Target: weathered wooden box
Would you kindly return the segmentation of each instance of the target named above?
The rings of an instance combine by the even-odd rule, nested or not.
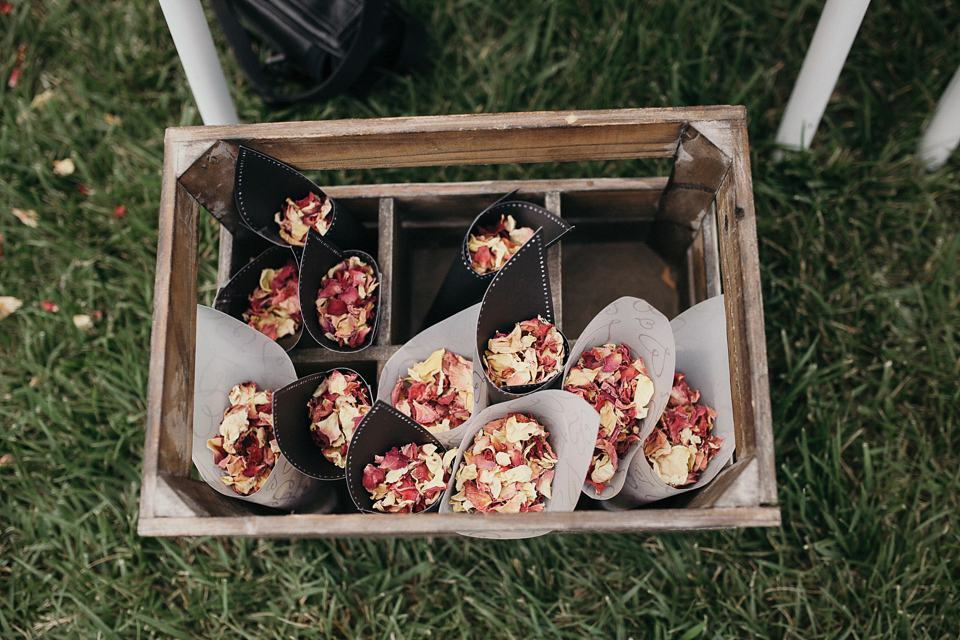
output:
[[[472,115],[178,128],[166,131],[139,534],[155,536],[224,535],[266,537],[429,536],[471,531],[648,532],[779,525],[772,428],[748,141],[742,106]],[[198,226],[206,208],[224,223],[220,235],[219,285],[251,255],[253,239],[237,225],[232,197],[233,159],[241,143],[306,171],[457,165],[575,162],[664,158],[673,160],[669,175],[622,178],[345,186],[323,188],[377,233],[384,305],[376,345],[349,358],[317,348],[297,348],[290,354],[301,376],[336,363],[350,364],[374,382],[383,362],[419,328],[419,322],[473,216],[505,193],[519,187],[519,198],[539,203],[578,226],[548,256],[560,326],[572,339],[604,305],[622,294],[646,298],[669,317],[705,298],[724,292],[737,447],[734,461],[707,487],[672,500],[629,511],[609,511],[583,500],[575,512],[486,516],[433,514],[381,516],[344,512],[283,514],[222,497],[192,475],[191,448],[196,307],[198,300]]]

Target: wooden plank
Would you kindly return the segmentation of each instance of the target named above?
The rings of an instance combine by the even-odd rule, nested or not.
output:
[[[554,533],[612,532],[617,533],[649,533],[710,530],[740,527],[774,527],[780,525],[780,510],[775,507],[725,507],[709,509],[650,509],[615,512],[597,511],[577,511],[565,513],[541,513],[531,518],[529,514],[500,514],[493,516],[450,514],[419,514],[414,517],[391,517],[389,526],[385,526],[385,517],[356,514],[335,516],[304,514],[259,517],[155,518],[140,520],[139,535],[160,536],[233,536],[267,538],[417,537],[457,535],[458,530],[479,532],[505,530],[517,532],[537,532],[547,528]]]
[[[400,297],[398,290],[397,251],[399,230],[399,222],[395,210],[395,201],[391,198],[380,198],[379,203],[379,218],[378,222],[379,236],[377,260],[379,264],[381,274],[380,295],[382,296],[376,345],[393,345],[397,334],[394,324],[400,316],[398,306]]]
[[[339,169],[598,160],[672,156],[674,152],[681,127],[684,123],[698,120],[719,121],[743,118],[743,108],[738,106],[714,106],[652,109],[632,109],[434,116],[173,128],[167,131],[178,147],[178,175],[217,140],[241,141],[260,151],[302,169]]]
[[[731,159],[691,125],[685,128],[681,135],[673,170],[659,202],[658,219],[658,236],[665,239],[656,245],[663,254],[675,260],[681,259],[689,246],[695,239],[707,210],[713,203],[720,186],[724,182],[731,165]]]
[[[195,353],[195,308],[197,297],[198,213],[199,207],[178,182],[173,171],[173,153],[165,151],[158,234],[158,258],[154,291],[154,305],[148,385],[148,400],[143,479],[144,492],[143,511],[150,515],[154,506],[151,493],[155,488],[159,472],[185,476],[189,474],[191,465],[193,398],[193,380]]]
[[[749,155],[745,126],[742,122],[734,128],[734,140],[739,148],[735,155],[730,177],[721,188],[717,198],[718,230],[728,330],[728,348],[730,356],[731,390],[733,397],[738,456],[756,456],[760,483],[759,498],[762,504],[776,504],[776,482],[770,397],[756,228]]]

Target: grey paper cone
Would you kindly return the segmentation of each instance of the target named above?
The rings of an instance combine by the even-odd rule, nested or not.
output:
[[[676,371],[685,375],[690,388],[701,392],[699,404],[705,404],[717,412],[713,433],[724,440],[723,445],[696,483],[680,488],[671,487],[662,481],[656,474],[642,452],[633,458],[623,489],[614,501],[614,508],[626,508],[642,505],[693,490],[708,484],[731,459],[735,450],[735,439],[726,334],[726,326],[723,295],[707,300],[690,308],[671,321],[676,345]]]
[[[192,459],[204,481],[222,495],[266,506],[288,510],[315,500],[321,491],[321,484],[300,473],[280,454],[270,475],[258,491],[248,496],[238,494],[219,480],[223,473],[213,462],[213,453],[207,447],[207,440],[216,436],[224,411],[229,405],[228,394],[235,385],[250,381],[256,382],[258,389],[278,389],[296,380],[297,376],[290,358],[280,346],[254,329],[231,317],[213,309],[198,305],[197,318],[193,445]]]
[[[642,358],[648,374],[654,383],[654,395],[648,407],[648,416],[641,421],[641,442],[635,443],[619,461],[618,469],[601,495],[591,485],[583,483],[583,492],[590,497],[599,500],[610,500],[622,490],[631,462],[641,449],[643,439],[653,430],[669,399],[672,386],[676,353],[671,325],[665,316],[644,300],[632,297],[623,297],[606,306],[587,326],[581,334],[572,350],[563,372],[564,380],[586,350],[609,343],[628,345],[633,356]]]
[[[377,399],[390,405],[392,392],[398,380],[407,375],[407,370],[417,363],[425,360],[436,350],[444,348],[473,361],[476,325],[481,304],[476,304],[425,330],[407,342],[385,363],[379,379]],[[474,406],[471,415],[475,415],[487,407],[487,396],[483,373],[474,366],[473,377]],[[446,447],[455,446],[460,440],[469,421],[450,430],[432,434]]]
[[[578,503],[583,480],[593,451],[599,424],[599,416],[588,403],[573,394],[558,390],[543,390],[521,398],[488,407],[472,418],[460,444],[450,485],[441,499],[440,513],[453,513],[449,500],[455,491],[456,472],[462,462],[464,449],[472,445],[476,433],[485,425],[513,413],[530,414],[543,425],[548,433],[547,439],[558,458],[552,489],[552,498],[545,502],[544,512],[572,512]],[[497,532],[459,531],[462,535],[498,539],[515,539],[532,537],[549,533],[550,529],[518,533],[507,529]],[[474,517],[496,518],[499,514],[474,514]],[[536,518],[538,513],[526,513],[523,517]]]

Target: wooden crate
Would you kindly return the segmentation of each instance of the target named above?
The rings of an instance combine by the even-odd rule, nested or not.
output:
[[[422,536],[448,535],[460,530],[553,530],[557,532],[650,532],[779,525],[771,417],[753,196],[744,108],[708,107],[470,115],[176,128],[166,132],[142,490],[138,530],[142,536],[220,535],[267,537]],[[478,164],[537,163],[673,158],[671,175],[633,178],[346,186],[323,188],[377,231],[384,301],[377,344],[348,361],[370,375],[416,330],[417,310],[427,306],[449,262],[435,262],[437,255],[452,255],[469,222],[482,208],[515,187],[520,198],[540,203],[579,227],[549,253],[560,327],[571,337],[613,297],[593,300],[589,296],[634,295],[651,299],[667,278],[645,276],[628,261],[639,256],[669,269],[677,283],[673,300],[654,301],[668,317],[703,299],[724,291],[737,448],[734,460],[710,485],[672,500],[629,511],[607,511],[586,503],[575,512],[484,516],[464,515],[371,516],[353,513],[281,514],[222,497],[192,475],[191,449],[199,220],[204,207],[223,222],[220,238],[220,285],[249,257],[251,238],[238,226],[232,196],[233,162],[238,144],[249,146],[305,171]],[[591,260],[577,262],[577,234],[583,231],[589,255],[619,251],[612,292],[578,276]],[[344,359],[323,349],[297,349],[290,353],[300,376]],[[440,271],[431,282],[422,274]]]

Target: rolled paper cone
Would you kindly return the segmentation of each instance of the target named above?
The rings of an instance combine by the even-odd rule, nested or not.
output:
[[[359,258],[366,264],[373,268],[378,283],[383,283],[376,259],[361,250],[342,250],[328,241],[315,230],[309,231],[301,262],[300,279],[300,295],[301,309],[306,329],[310,336],[323,347],[339,353],[355,353],[367,348],[374,342],[378,326],[382,296],[379,284],[375,291],[376,298],[372,328],[362,343],[355,347],[342,345],[326,336],[320,323],[316,302],[321,283],[330,269],[342,261],[354,256]]]
[[[325,193],[314,183],[292,167],[264,154],[240,145],[238,153],[235,175],[234,192],[237,208],[244,223],[261,236],[280,246],[292,246],[279,234],[279,227],[274,215],[282,210],[287,199],[300,200],[312,193],[325,198]],[[375,253],[376,246],[370,235],[360,222],[335,201],[330,199],[332,207],[330,227],[323,237],[332,244],[343,249],[356,249]]]
[[[478,303],[426,329],[404,344],[384,365],[379,379],[377,399],[391,405],[392,392],[400,378],[407,376],[407,371],[419,362],[423,362],[436,350],[444,348],[472,361],[475,348],[474,338],[480,307]],[[487,396],[483,373],[474,366],[472,378],[473,383],[474,403],[471,415],[475,415],[487,405]],[[433,434],[445,447],[454,446],[459,442],[468,421],[447,431],[439,432]]]
[[[608,305],[586,327],[577,340],[564,368],[563,375],[564,385],[572,367],[576,366],[585,351],[606,344],[628,344],[633,358],[641,357],[654,386],[654,395],[650,402],[647,415],[641,422],[640,432],[641,442],[633,444],[619,461],[617,470],[602,494],[598,494],[592,485],[583,483],[583,493],[596,500],[609,500],[620,492],[624,484],[631,462],[641,449],[643,439],[652,432],[667,405],[672,387],[676,354],[673,330],[667,318],[645,300],[633,297],[622,297]]]
[[[284,456],[297,470],[306,475],[319,480],[336,480],[344,478],[346,471],[327,459],[313,440],[310,428],[311,420],[307,406],[318,386],[334,371],[357,375],[358,379],[366,389],[368,401],[373,402],[369,386],[361,375],[349,368],[339,367],[338,368],[309,375],[279,389],[274,396],[274,428],[278,444]]]
[[[432,434],[414,421],[384,402],[378,400],[357,428],[347,453],[346,468],[346,479],[348,491],[357,509],[365,513],[383,513],[373,509],[374,500],[363,486],[363,472],[367,465],[374,463],[374,456],[383,455],[392,448],[414,443],[420,446],[428,444],[436,445],[441,456],[446,452],[447,448]],[[442,496],[432,505],[419,513],[434,511],[439,507]]]
[[[249,326],[227,315],[208,307],[198,305],[197,316],[192,459],[204,481],[221,495],[274,508],[289,510],[305,504],[316,503],[327,491],[319,482],[302,474],[281,454],[277,455],[275,466],[259,490],[247,496],[240,495],[219,479],[225,475],[213,462],[214,454],[207,446],[207,441],[218,435],[224,411],[229,407],[228,394],[234,386],[250,381],[255,382],[258,389],[276,390],[296,380],[296,373],[289,357],[279,345]]]
[[[456,492],[456,473],[462,463],[464,451],[470,448],[478,431],[491,422],[504,418],[509,414],[516,413],[533,416],[547,430],[547,440],[558,459],[551,489],[552,497],[545,501],[544,512],[570,512],[576,508],[585,475],[590,462],[599,426],[599,414],[584,400],[573,394],[558,390],[544,390],[517,399],[488,407],[472,418],[460,444],[449,486],[441,499],[440,513],[453,513],[450,500]],[[460,530],[461,535],[498,539],[516,539],[538,536],[551,532],[549,528],[519,533],[506,528],[498,532]],[[523,517],[537,518],[537,513],[525,513]],[[478,517],[500,515],[495,514],[473,514]]]
[[[463,239],[460,249],[426,315],[423,326],[428,327],[480,301],[496,272],[479,274],[474,270],[468,247],[469,237],[480,227],[488,227],[497,223],[501,216],[513,215],[518,227],[541,229],[544,245],[548,247],[557,241],[573,227],[542,207],[527,202],[509,200],[517,191],[512,191],[483,211],[475,218]]]
[[[267,268],[280,269],[290,261],[294,262],[299,274],[299,264],[295,253],[288,247],[273,246],[269,248],[240,269],[218,293],[214,303],[215,309],[243,322],[243,314],[250,309],[249,297],[259,285],[262,270]],[[275,341],[286,351],[290,351],[300,340],[304,332],[302,320],[294,334],[283,336]]]
[[[716,411],[713,434],[723,439],[723,444],[696,483],[680,488],[671,487],[659,478],[642,451],[633,458],[622,490],[611,502],[612,508],[630,508],[677,495],[702,487],[709,483],[732,458],[736,448],[726,334],[724,299],[722,295],[704,301],[683,312],[671,321],[676,347],[676,372],[683,373],[691,389],[701,393],[698,405],[706,405]]]
[[[496,274],[483,298],[477,322],[474,358],[474,371],[480,372],[484,379],[489,403],[495,403],[517,398],[535,391],[559,385],[561,380],[562,365],[556,374],[541,382],[519,386],[498,387],[489,377],[482,362],[489,341],[497,331],[508,333],[520,322],[540,317],[552,324],[555,320],[549,276],[547,268],[542,232],[538,230]],[[569,355],[569,345],[561,333],[564,343],[564,356]]]

